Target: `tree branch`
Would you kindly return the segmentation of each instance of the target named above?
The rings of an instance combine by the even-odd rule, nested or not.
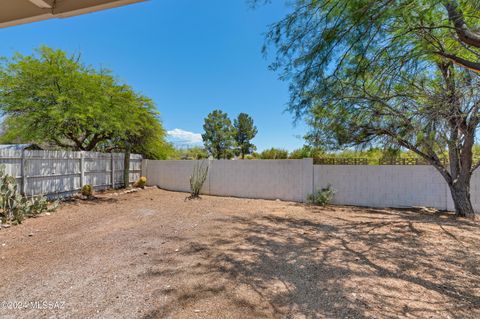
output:
[[[480,72],[480,63],[473,62],[457,56],[455,55],[440,51],[437,51],[433,53],[435,53],[446,58],[450,60],[456,64],[476,72]]]
[[[467,25],[464,19],[463,13],[459,7],[456,0],[449,0],[444,4],[447,11],[449,19],[453,24],[455,28],[457,34],[460,40],[467,44],[471,45],[477,48],[480,48],[480,33],[472,31]]]

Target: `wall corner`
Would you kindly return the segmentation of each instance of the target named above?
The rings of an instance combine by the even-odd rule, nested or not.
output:
[[[148,160],[142,158],[141,167],[141,176],[145,176],[146,178],[148,175]],[[148,184],[149,183],[149,179],[147,177],[147,183],[150,187],[151,185]]]

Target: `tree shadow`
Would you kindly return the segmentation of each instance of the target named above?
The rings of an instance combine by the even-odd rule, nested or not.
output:
[[[445,213],[425,213],[409,210],[350,209],[349,214],[340,214],[338,210],[307,207],[310,216],[300,216],[269,214],[224,217],[211,221],[217,230],[183,241],[181,253],[167,252],[167,260],[158,259],[154,266],[160,268],[147,275],[166,279],[178,276],[184,279],[175,289],[159,290],[159,294],[169,294],[168,302],[148,314],[144,318],[163,318],[191,305],[201,304],[205,300],[220,298],[229,306],[218,311],[242,313],[244,318],[272,317],[279,318],[396,318],[400,317],[473,318],[480,316],[480,278],[478,245],[473,244],[478,237],[468,235],[478,231],[478,224],[467,220],[458,220]]]
[[[60,203],[63,205],[68,205],[81,206],[85,205],[92,206],[106,204],[116,203],[120,200],[118,198],[99,196],[93,196],[90,198],[78,198],[74,197],[63,200]]]

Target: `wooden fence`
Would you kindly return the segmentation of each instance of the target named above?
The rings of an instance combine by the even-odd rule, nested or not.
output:
[[[65,196],[79,191],[83,185],[90,184],[96,189],[116,188],[123,185],[124,159],[124,154],[114,153],[56,151],[2,150],[0,150],[0,163],[4,168],[6,173],[16,178],[22,194],[29,196],[42,194],[57,197]],[[141,174],[142,156],[132,153],[130,165],[130,182],[137,180]]]

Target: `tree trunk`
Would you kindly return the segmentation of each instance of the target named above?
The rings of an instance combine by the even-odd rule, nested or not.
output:
[[[128,188],[130,184],[129,176],[130,170],[130,159],[131,149],[130,145],[128,145],[125,150],[124,165],[124,173],[123,178],[124,184],[124,188]]]
[[[457,216],[464,217],[473,218],[475,217],[475,213],[472,206],[470,196],[470,192],[469,181],[465,182],[459,182],[452,184],[454,185],[449,185]]]

